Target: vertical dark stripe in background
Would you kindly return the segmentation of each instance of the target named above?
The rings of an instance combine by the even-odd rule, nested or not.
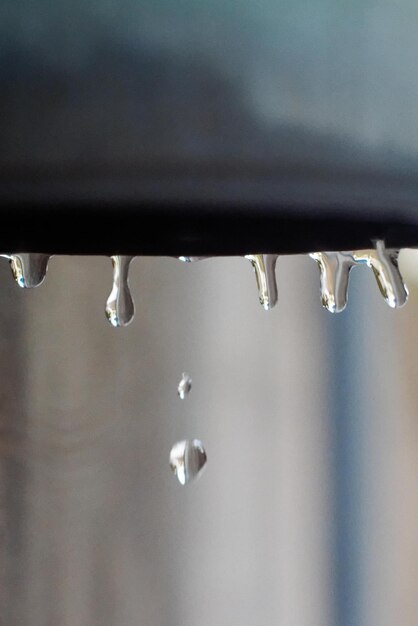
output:
[[[333,364],[331,379],[331,412],[334,431],[333,457],[334,461],[335,516],[334,523],[335,535],[334,558],[334,590],[335,596],[336,626],[359,626],[364,623],[362,612],[362,595],[364,588],[364,571],[361,547],[362,541],[362,520],[364,509],[362,486],[365,476],[364,458],[362,452],[367,427],[365,411],[367,407],[367,389],[365,382],[363,365],[365,319],[365,290],[371,286],[366,280],[365,289],[363,286],[366,273],[354,271],[350,282],[349,304],[345,312],[332,318],[329,323],[332,339],[331,356]]]

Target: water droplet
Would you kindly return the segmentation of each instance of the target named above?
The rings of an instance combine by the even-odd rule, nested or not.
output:
[[[357,251],[352,254],[357,263],[366,263],[373,271],[379,288],[388,305],[392,308],[401,308],[407,301],[409,293],[401,274],[398,265],[399,250],[385,248],[384,242],[379,240],[375,244],[375,250]]]
[[[319,252],[310,254],[310,257],[317,261],[320,271],[320,281],[321,297],[323,306],[333,313],[343,311],[347,304],[347,298],[349,277],[349,273],[351,269],[355,264],[351,254],[342,252]]]
[[[192,386],[192,380],[189,374],[184,372],[183,374],[182,372],[182,377],[178,385],[178,394],[180,398],[180,399],[184,400],[191,390]]]
[[[278,255],[247,255],[244,257],[251,262],[255,271],[260,303],[266,311],[276,306],[277,301],[277,286],[275,274],[275,268],[278,257]]]
[[[23,288],[33,288],[39,286],[45,278],[50,256],[45,254],[33,253],[20,253],[18,254],[9,254],[1,255],[9,260],[13,276],[19,286]]]
[[[349,274],[354,265],[366,265],[373,270],[378,286],[388,305],[394,308],[401,307],[406,303],[408,296],[408,291],[404,283],[398,267],[399,250],[385,248],[384,242],[379,240],[375,244],[375,249],[360,250],[351,252],[323,252],[311,253],[310,257],[317,261],[320,271],[322,305],[332,312],[340,312],[345,308],[347,301]]]
[[[170,454],[170,466],[182,486],[186,485],[197,477],[204,467],[207,461],[207,456],[205,450],[201,441],[197,439],[186,440],[175,443],[172,448]]]
[[[190,263],[200,261],[206,259],[210,257],[202,256],[203,257],[192,256],[181,256],[177,258],[179,259],[179,260],[186,263]]]
[[[111,256],[113,267],[113,287],[106,304],[106,315],[110,323],[115,327],[126,326],[131,322],[134,316],[134,303],[130,292],[128,276],[130,263],[134,257],[130,256]]]

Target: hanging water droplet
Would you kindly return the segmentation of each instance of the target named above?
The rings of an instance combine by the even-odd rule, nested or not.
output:
[[[180,399],[184,400],[191,390],[192,386],[192,380],[189,374],[185,372],[183,374],[182,372],[182,377],[178,385],[178,394],[180,398]]]
[[[45,254],[33,253],[21,253],[17,254],[8,254],[0,255],[9,260],[13,276],[19,286],[23,288],[33,288],[39,286],[45,278],[50,256]]]
[[[375,249],[371,249],[348,252],[321,252],[311,253],[310,257],[317,261],[320,271],[322,305],[332,312],[341,312],[347,304],[347,297],[349,274],[353,266],[365,264],[373,270],[378,286],[388,305],[394,308],[401,307],[406,303],[408,296],[408,291],[404,283],[398,267],[398,261],[399,251],[385,248],[384,242],[379,240],[375,244]]]
[[[404,282],[398,266],[398,262],[399,250],[391,249],[386,249],[383,241],[380,240],[375,242],[375,249],[354,252],[353,256],[357,263],[365,263],[373,270],[379,289],[388,305],[392,308],[400,308],[406,303],[409,295],[408,290]]]
[[[134,316],[134,303],[130,292],[128,275],[129,271],[129,265],[134,257],[130,256],[111,256],[113,267],[113,285],[112,290],[106,303],[106,315],[110,323],[115,327],[126,326],[131,322]]]
[[[207,456],[205,450],[201,441],[197,439],[186,440],[175,443],[172,448],[170,454],[170,466],[182,486],[186,485],[197,477],[204,467],[207,461]]]
[[[310,257],[317,261],[320,272],[320,280],[321,298],[323,306],[331,312],[340,312],[344,310],[347,304],[347,299],[349,276],[350,269],[356,264],[351,255],[352,254],[341,252],[318,252],[316,253],[311,253]]]
[[[276,263],[279,255],[265,255],[259,254],[257,255],[247,255],[244,257],[251,262],[255,271],[260,303],[266,311],[276,306],[277,301],[277,286],[275,272]]]

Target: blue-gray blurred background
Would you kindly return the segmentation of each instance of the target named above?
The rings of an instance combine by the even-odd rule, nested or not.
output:
[[[31,292],[14,286],[6,260],[0,266],[0,625],[4,626],[181,626],[416,626],[418,619],[418,356],[418,261],[412,253],[404,266],[411,292],[410,303],[400,311],[388,310],[369,270],[353,270],[348,310],[335,317],[320,308],[318,268],[305,256],[278,259],[279,304],[268,314],[259,306],[251,264],[241,259],[214,259],[188,265],[166,258],[138,259],[132,263],[131,282],[136,302],[136,320],[127,329],[112,329],[105,320],[104,303],[111,287],[111,264],[106,258],[53,257],[45,284]],[[17,180],[17,190],[28,195],[39,177],[103,177],[144,181],[148,175],[158,184],[160,173],[211,172],[215,180],[233,163],[239,182],[242,163],[247,177],[254,171],[284,172],[288,167],[341,167],[415,173],[418,162],[418,3],[380,0],[272,2],[180,0],[176,2],[5,0],[0,5],[0,180]],[[208,466],[199,481],[183,489],[169,470],[169,450],[176,440],[196,437],[205,442]],[[183,370],[193,377],[192,394],[182,403],[175,392]]]
[[[418,4],[405,0],[398,4],[384,0],[257,1],[181,0],[104,1],[3,0],[0,6],[0,181],[11,177],[33,183],[39,175],[75,177],[102,176],[113,181],[125,179],[125,195],[135,179],[154,178],[175,170],[176,174],[225,177],[230,168],[246,165],[242,179],[300,166],[320,169],[330,166],[414,174],[418,163],[418,107],[417,47]]]

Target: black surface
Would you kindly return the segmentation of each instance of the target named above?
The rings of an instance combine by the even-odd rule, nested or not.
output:
[[[0,248],[6,251],[41,251],[53,254],[124,254],[183,256],[226,255],[240,255],[259,252],[286,254],[323,250],[345,250],[371,247],[373,239],[383,239],[389,247],[414,247],[418,242],[418,225],[414,222],[403,221],[389,215],[386,220],[358,219],[331,211],[294,211],[292,207],[267,208],[253,205],[250,211],[243,211],[241,206],[222,203],[199,205],[171,204],[111,205],[90,203],[86,205],[20,205],[2,212],[2,228],[0,232]]]

